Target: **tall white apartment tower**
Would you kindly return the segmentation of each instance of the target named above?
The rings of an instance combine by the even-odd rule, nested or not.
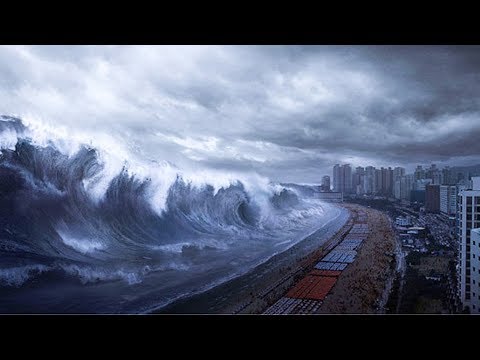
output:
[[[457,187],[453,185],[441,185],[440,188],[440,210],[443,214],[448,215],[455,215],[457,206]]]
[[[464,307],[469,307],[472,312],[477,312],[478,309],[473,309],[473,306],[477,307],[474,302],[472,304],[472,298],[480,295],[477,282],[477,276],[473,276],[474,271],[478,273],[478,267],[474,265],[478,253],[477,249],[479,245],[477,240],[473,240],[471,236],[471,230],[480,227],[480,177],[473,177],[471,189],[461,190],[458,195],[457,222],[457,234],[459,241],[459,291],[460,299]],[[476,241],[474,246],[473,241]]]
[[[348,164],[341,165],[337,164],[333,167],[333,187],[335,192],[340,192],[349,194],[352,193],[352,175],[351,166]]]
[[[470,302],[470,309],[471,313],[480,314],[480,228],[476,228],[471,230],[471,266],[470,289],[471,293]]]

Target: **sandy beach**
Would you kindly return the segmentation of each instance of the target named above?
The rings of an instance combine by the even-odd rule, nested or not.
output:
[[[380,300],[389,279],[394,271],[394,260],[395,238],[390,226],[388,216],[376,210],[359,207],[367,212],[367,222],[370,228],[369,236],[359,249],[358,254],[354,262],[347,266],[338,279],[330,294],[325,299],[318,312],[323,313],[355,313],[360,314],[381,312]],[[355,209],[357,205],[348,205],[351,210]]]
[[[299,277],[266,309],[261,312],[268,315],[287,314],[304,314],[381,313],[389,292],[389,288],[395,269],[395,237],[388,217],[379,211],[353,204],[341,204],[350,212],[351,216],[349,220],[342,229],[327,245],[317,252],[312,253],[310,263],[301,264],[303,268],[303,276]]]

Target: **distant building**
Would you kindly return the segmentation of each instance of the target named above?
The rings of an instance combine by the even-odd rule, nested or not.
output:
[[[413,191],[413,176],[414,175],[410,174],[409,175],[405,175],[398,178],[394,181],[394,196],[396,199],[405,200],[410,200],[410,193],[412,189]]]
[[[394,195],[395,199],[401,199],[401,179],[396,179],[394,182]]]
[[[358,195],[363,195],[364,193],[365,168],[361,167],[357,167],[355,172],[353,176],[353,182],[352,184],[354,192]]]
[[[376,194],[380,194],[381,193],[383,188],[382,181],[382,170],[380,169],[375,169],[374,193]]]
[[[342,190],[342,169],[340,165],[339,164],[335,164],[333,168],[333,191],[338,192]]]
[[[425,208],[426,212],[435,213],[439,213],[440,211],[440,185],[432,185],[428,184],[430,185],[426,185],[425,202]]]
[[[420,180],[425,179],[425,171],[421,165],[418,165],[415,170],[414,175],[415,180]]]
[[[401,194],[401,198],[404,200],[410,200],[410,194],[411,192],[414,188],[414,176],[413,174],[409,174],[402,177],[403,184],[402,182],[402,190],[404,185],[404,189]]]
[[[315,194],[315,198],[328,202],[343,202],[343,194],[340,192],[319,192]]]
[[[452,215],[456,214],[457,196],[457,187],[449,185],[441,185],[440,188],[440,212],[446,215]]]
[[[375,193],[375,168],[371,166],[367,166],[365,169],[364,182],[364,193],[366,194],[370,194]]]
[[[438,170],[432,174],[432,183],[436,185],[442,185],[444,181],[443,180],[443,173]]]
[[[457,182],[451,169],[449,168],[451,167],[446,166],[443,170],[442,168],[443,178],[443,185],[455,185]]]
[[[345,188],[344,192],[348,194],[353,192],[352,183],[352,172],[351,167],[349,164],[345,164],[344,166],[343,164],[344,174]]]
[[[393,179],[396,180],[404,176],[405,174],[405,169],[402,167],[395,167],[393,170]]]
[[[330,182],[330,176],[326,175],[322,177],[321,187],[322,191],[331,191]]]
[[[441,185],[443,182],[443,172],[441,171],[437,168],[436,164],[432,164],[429,169],[426,170],[425,174],[425,178],[427,179],[431,179],[432,181],[431,183],[435,185]]]
[[[478,280],[478,274],[480,270],[478,263],[478,250],[479,241],[477,236],[474,241],[471,235],[472,229],[480,228],[480,177],[472,177],[472,188],[460,190],[457,198],[458,202],[457,221],[457,237],[459,241],[459,291],[460,299],[464,307],[469,307],[472,312],[478,312],[478,305],[477,300],[480,295]],[[472,298],[476,298],[474,302]],[[475,246],[472,242],[475,241]]]
[[[386,196],[393,196],[394,188],[393,170],[389,166],[388,168],[380,167],[382,168],[376,171],[377,193]]]
[[[382,168],[382,193],[386,196],[392,196],[393,194],[393,170],[389,167],[387,168]]]
[[[342,165],[336,164],[333,169],[333,184],[335,192],[340,192],[344,194],[348,194],[352,193],[352,174],[351,165],[347,164]]]
[[[431,166],[427,169],[425,171],[425,178],[432,179],[433,179],[433,175],[437,170],[436,164],[431,164]]]
[[[480,313],[480,228],[476,228],[471,230],[471,253],[470,292],[471,290],[470,303],[471,313]]]

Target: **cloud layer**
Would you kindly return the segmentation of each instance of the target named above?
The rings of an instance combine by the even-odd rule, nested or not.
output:
[[[402,165],[411,168],[418,163],[460,164],[473,161],[480,152],[480,47],[398,46],[62,46],[0,46],[0,113],[35,119],[51,127],[95,141],[105,135],[115,138],[148,159],[171,162],[181,168],[198,169],[209,168],[239,172],[255,172],[276,181],[319,182],[322,175],[331,173],[331,167],[338,162],[349,162],[353,165]]]

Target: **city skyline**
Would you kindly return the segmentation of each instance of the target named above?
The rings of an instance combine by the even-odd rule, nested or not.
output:
[[[451,185],[456,184],[462,180],[470,180],[471,177],[480,175],[480,164],[476,164],[461,166],[449,166],[439,167],[434,162],[427,165],[421,164],[414,166],[413,170],[409,172],[406,168],[399,166],[383,166],[379,167],[371,166],[358,166],[354,167],[348,163],[338,163],[333,166],[331,173],[322,176],[322,187],[323,185],[323,178],[327,176],[332,178],[332,189],[340,186],[335,184],[335,178],[338,179],[339,173],[336,174],[336,167],[340,168],[349,167],[350,176],[354,181],[356,176],[376,176],[372,172],[377,170],[379,171],[386,170],[391,171],[392,181],[400,177],[411,176],[413,180],[426,179],[432,179],[432,184],[443,185]],[[357,177],[357,182],[360,180]],[[350,189],[349,185],[346,186]],[[371,192],[371,190],[366,192]]]

